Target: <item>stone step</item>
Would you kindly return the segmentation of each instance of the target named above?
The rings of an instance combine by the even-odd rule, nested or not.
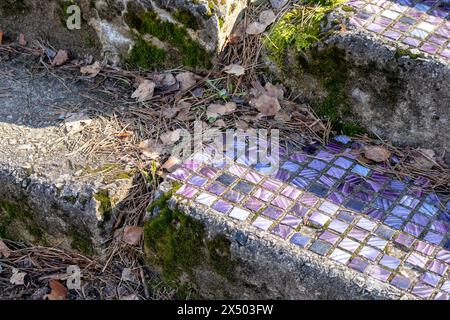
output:
[[[92,111],[105,107],[91,98],[88,92],[89,84],[82,81],[65,85],[56,77],[49,74],[37,72],[33,74],[28,72],[25,65],[3,57],[0,66],[0,135],[0,237],[18,240],[24,240],[34,244],[51,245],[76,250],[88,255],[100,254],[102,245],[110,236],[110,218],[127,194],[131,183],[132,175],[123,174],[126,170],[112,157],[106,155],[89,157],[74,151],[89,141],[90,137],[83,134],[83,130],[91,130],[97,126],[102,129],[102,121]]]
[[[450,299],[450,201],[442,196],[425,190],[429,182],[424,178],[399,180],[380,165],[367,165],[358,161],[356,156],[363,145],[344,136],[338,136],[325,146],[309,145],[302,150],[282,148],[278,168],[260,163],[251,157],[242,155],[232,162],[227,156],[225,161],[212,161],[207,153],[196,153],[166,177],[167,183],[179,186],[171,200],[174,207],[203,224],[212,238],[222,233],[230,242],[231,257],[242,263],[230,272],[242,285],[233,287],[239,293],[239,297],[306,299],[324,298],[335,299],[388,298]],[[196,282],[200,292],[219,292],[222,286],[229,289],[223,282],[209,282],[203,278]],[[237,144],[237,150],[245,150],[245,145]]]
[[[398,0],[350,0],[331,9],[319,25],[320,33],[306,28],[301,22],[302,11],[297,9],[282,17],[268,34],[278,49],[266,42],[266,60],[275,74],[286,84],[312,105],[321,114],[335,121],[337,130],[358,131],[363,128],[397,144],[433,148],[440,152],[445,151],[448,161],[450,147],[448,143],[449,129],[448,107],[450,103],[450,23],[449,19],[450,9],[448,1]],[[298,30],[298,34],[310,32],[321,41],[297,38],[293,35],[290,41],[281,31],[289,26]],[[319,17],[320,10],[312,13],[308,13]]]

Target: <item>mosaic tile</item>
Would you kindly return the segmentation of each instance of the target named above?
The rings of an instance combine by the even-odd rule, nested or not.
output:
[[[251,224],[256,227],[262,230],[267,231],[273,223],[273,221],[260,216],[255,219],[255,221]]]
[[[302,248],[304,248],[307,246],[311,239],[310,237],[303,235],[299,233],[296,233],[291,237],[290,242]]]
[[[448,299],[450,288],[448,265],[450,261],[450,251],[444,248],[450,247],[450,201],[442,205],[440,196],[435,193],[428,193],[423,189],[430,184],[428,179],[405,179],[401,181],[376,169],[372,169],[357,163],[352,150],[363,150],[364,144],[340,137],[341,141],[334,139],[324,148],[316,144],[307,146],[304,151],[295,153],[275,172],[270,172],[261,164],[253,166],[226,163],[225,167],[207,163],[198,164],[197,160],[183,164],[167,177],[183,182],[175,194],[212,209],[211,213],[223,214],[225,218],[237,220],[244,224],[250,224],[261,232],[291,244],[292,248],[307,249],[313,253],[325,256],[336,263],[343,264],[356,271],[367,273],[372,277],[414,294],[419,298]],[[385,16],[377,22],[391,27],[395,22],[389,22]],[[423,20],[415,20],[412,26],[417,28]],[[430,26],[421,24],[425,31],[432,32]],[[396,18],[408,23],[405,15]],[[403,13],[387,6],[387,10]],[[432,25],[434,20],[425,20]]]
[[[236,207],[229,213],[229,216],[238,220],[244,221],[245,220],[249,217],[250,213],[250,212],[247,211]]]

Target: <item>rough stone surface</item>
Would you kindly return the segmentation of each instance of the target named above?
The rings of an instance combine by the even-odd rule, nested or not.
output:
[[[74,151],[72,147],[77,142],[87,142],[86,138],[73,130],[82,130],[73,115],[84,114],[86,126],[97,126],[99,120],[92,114],[89,120],[89,111],[103,107],[92,101],[86,93],[87,84],[79,83],[66,87],[55,77],[43,73],[29,74],[23,64],[10,60],[4,59],[0,64],[0,92],[2,96],[0,103],[0,179],[0,220],[5,222],[9,213],[20,217],[18,211],[26,213],[27,217],[25,225],[18,219],[13,219],[14,227],[6,226],[6,232],[14,237],[32,242],[51,244],[85,251],[90,254],[100,253],[101,245],[108,233],[110,221],[104,212],[101,204],[111,205],[111,215],[118,209],[121,201],[126,195],[131,182],[129,179],[113,181],[107,179],[108,167],[118,162],[112,157],[92,157],[88,160],[85,156]],[[30,230],[39,230],[33,234]],[[80,248],[80,241],[85,245]]]
[[[325,65],[331,62],[338,68],[336,76],[340,83],[335,84],[341,88],[338,93],[345,101],[350,110],[335,101],[335,112],[347,122],[355,122],[372,132],[399,145],[418,146],[426,148],[433,148],[439,153],[446,152],[449,160],[449,116],[450,94],[448,88],[450,81],[450,73],[449,60],[437,54],[427,54],[397,41],[390,40],[378,34],[352,24],[351,15],[338,8],[328,16],[328,22],[323,24],[328,33],[324,40],[317,43],[304,52],[298,52],[290,47],[281,65],[268,58],[271,69],[279,78],[313,105],[324,101],[330,94],[329,86],[325,85],[326,81],[333,78],[333,73],[316,73],[314,68],[321,64]]]

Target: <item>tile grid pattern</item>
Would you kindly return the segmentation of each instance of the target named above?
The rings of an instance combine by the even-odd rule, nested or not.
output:
[[[356,13],[350,18],[350,24],[358,28],[363,28],[391,40],[399,42],[412,48],[416,48],[425,53],[438,56],[446,60],[450,59],[450,0],[351,0],[346,3],[355,9]]]
[[[296,152],[283,160],[279,170],[272,174],[267,174],[265,165],[258,165],[251,167],[238,164],[220,165],[201,164],[191,160],[168,176],[183,183],[176,195],[193,200],[233,219],[244,221],[285,240],[296,246],[329,258],[337,262],[425,299],[450,299],[450,253],[449,249],[450,201],[444,204],[438,195],[425,193],[421,188],[427,185],[427,180],[400,181],[378,172],[357,162],[354,155],[361,145],[352,142],[346,137],[341,136],[324,148],[310,146],[301,152]]]

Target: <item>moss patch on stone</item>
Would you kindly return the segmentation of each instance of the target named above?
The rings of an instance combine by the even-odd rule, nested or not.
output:
[[[0,238],[4,238],[19,241],[30,238],[30,236],[35,244],[44,244],[48,242],[45,239],[44,233],[40,226],[37,225],[33,218],[33,215],[22,205],[18,205],[11,202],[0,202]]]
[[[208,69],[211,65],[212,54],[204,49],[202,46],[191,38],[185,27],[166,21],[161,20],[156,13],[150,10],[146,11],[134,7],[129,4],[125,20],[130,27],[136,29],[140,35],[148,34],[155,37],[161,41],[168,43],[174,49],[175,53],[165,56],[164,63],[160,66],[173,66],[180,63],[188,67],[196,68],[198,67]],[[142,50],[143,44],[138,42],[141,46],[140,50],[134,51],[133,60],[138,61],[144,61],[148,59],[149,49]],[[159,59],[163,60],[161,55]]]
[[[223,235],[218,235],[211,240],[207,239],[207,234],[204,225],[188,216],[176,209],[172,210],[168,207],[167,202],[172,197],[172,191],[162,197],[154,201],[149,208],[150,212],[159,211],[158,216],[146,223],[144,230],[145,245],[149,263],[160,267],[162,276],[167,283],[173,286],[186,285],[186,281],[180,279],[189,279],[190,286],[195,287],[194,270],[205,267],[215,272],[219,275],[229,280],[233,280],[233,271],[236,265],[236,261],[232,259],[230,249],[231,242]]]
[[[146,69],[154,68],[160,66],[164,63],[166,58],[166,54],[165,50],[157,47],[147,42],[139,36],[136,41],[134,46],[131,51],[127,59],[127,61],[131,66]]]
[[[112,206],[111,199],[109,195],[109,191],[103,189],[98,191],[98,192],[93,195],[94,199],[99,202],[99,212],[103,218],[103,221],[107,221],[111,217],[112,211]]]
[[[71,233],[72,242],[71,243],[71,247],[81,253],[87,256],[93,256],[95,252],[92,240],[89,236],[77,230],[72,230]]]
[[[184,25],[188,28],[195,30],[199,30],[199,25],[197,20],[195,16],[190,12],[188,10],[182,9],[177,9],[172,15],[176,20]]]

